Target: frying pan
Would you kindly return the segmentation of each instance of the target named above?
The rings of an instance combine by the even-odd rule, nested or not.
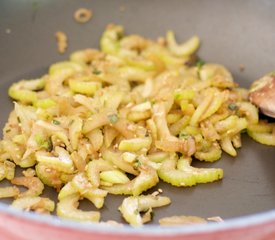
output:
[[[67,59],[72,51],[92,47],[97,49],[101,33],[110,22],[124,25],[127,33],[137,34],[154,39],[165,34],[168,29],[174,30],[179,41],[183,41],[195,34],[199,35],[202,42],[198,55],[205,61],[223,64],[231,71],[236,82],[246,88],[256,79],[275,68],[275,2],[271,0],[246,0],[242,1],[232,0],[153,0],[149,1],[143,0],[136,1],[132,0],[57,0],[0,0],[0,99],[1,108],[0,125],[2,129],[12,107],[12,102],[7,95],[7,90],[10,84],[21,79],[28,79],[40,76],[46,72],[50,64]],[[208,184],[202,184],[192,188],[176,188],[161,182],[156,188],[162,188],[165,195],[173,199],[170,206],[155,210],[154,222],[141,228],[107,226],[100,224],[83,224],[61,220],[53,216],[43,216],[32,213],[21,212],[10,208],[4,200],[0,202],[0,239],[152,239],[156,238],[165,239],[275,239],[275,148],[261,145],[243,135],[243,146],[235,159],[223,153],[222,159],[210,165],[223,168],[225,172],[224,180]],[[157,226],[158,218],[174,215],[219,216],[225,219],[225,223],[164,228]],[[123,222],[117,209],[123,198],[119,196],[108,196],[102,212],[102,221],[113,220]],[[54,33],[59,30],[63,31],[68,35],[69,47],[64,55],[57,54]],[[85,7],[93,10],[93,18],[88,24],[78,24],[73,19],[73,14],[79,7]],[[55,197],[51,189],[46,189],[44,195]],[[80,207],[87,210],[91,206],[84,202]],[[194,163],[198,166],[211,166],[205,163]],[[240,64],[245,66],[244,71],[240,71]]]

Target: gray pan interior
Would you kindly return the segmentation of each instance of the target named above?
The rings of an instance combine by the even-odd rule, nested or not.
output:
[[[72,51],[89,47],[98,48],[99,38],[106,25],[110,23],[122,24],[125,28],[127,33],[135,33],[152,38],[156,38],[165,34],[167,29],[173,29],[179,41],[183,41],[196,33],[202,39],[202,45],[199,52],[200,57],[206,61],[220,63],[229,68],[237,82],[244,87],[248,87],[252,81],[275,68],[275,0],[246,0],[242,1],[234,0],[153,0],[149,1],[143,0],[136,1],[132,0],[46,0],[0,0],[0,107],[1,111],[0,120],[0,125],[2,129],[13,104],[7,95],[7,89],[12,82],[22,79],[38,77],[47,71],[47,67],[52,63],[66,59]],[[203,184],[190,188],[176,188],[161,182],[157,187],[163,189],[164,194],[172,198],[172,205],[155,210],[155,224],[160,217],[179,214],[190,215],[196,215],[205,217],[218,215],[225,219],[267,211],[275,208],[275,148],[261,145],[243,135],[243,146],[238,152],[238,156],[233,158],[224,153],[221,160],[212,164],[196,163],[196,166],[205,166],[222,167],[225,172],[224,180],[209,184]],[[117,209],[121,202],[122,197],[111,195],[107,197],[105,206],[102,210],[102,220],[112,219],[122,221]],[[80,7],[92,8],[94,14],[92,20],[86,24],[77,24],[73,19],[73,12]],[[69,47],[65,55],[58,55],[54,35],[57,30],[66,32],[69,39]],[[85,209],[94,208],[84,202],[81,206]],[[52,191],[47,188],[45,195],[55,196]],[[242,73],[239,69],[240,63],[246,67]]]

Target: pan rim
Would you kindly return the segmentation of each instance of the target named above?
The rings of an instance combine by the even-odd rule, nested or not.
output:
[[[132,227],[129,225],[124,225],[121,227],[105,224],[95,223],[83,223],[58,218],[57,216],[47,215],[43,215],[31,212],[25,212],[11,207],[4,203],[0,203],[0,213],[5,213],[5,214],[18,219],[31,221],[42,224],[46,224],[49,226],[60,228],[88,232],[86,233],[110,234],[117,234],[115,235],[128,234],[150,236],[166,235],[167,236],[182,234],[197,234],[210,233],[231,230],[235,230],[262,225],[270,222],[275,221],[275,209],[249,215],[227,219],[226,221],[218,223],[188,225],[184,226],[169,226],[165,227],[158,225],[149,224],[139,228]]]

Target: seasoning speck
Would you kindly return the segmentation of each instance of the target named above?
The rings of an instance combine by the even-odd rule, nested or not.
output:
[[[244,64],[240,64],[239,67],[240,72],[242,72],[246,69],[245,68]]]
[[[125,6],[123,5],[122,4],[119,8],[120,13],[121,12],[124,12],[125,10]]]

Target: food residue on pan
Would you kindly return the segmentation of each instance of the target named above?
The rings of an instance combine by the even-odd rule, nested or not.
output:
[[[224,222],[224,220],[219,216],[215,216],[211,217],[208,217],[207,219],[208,221],[217,222]]]
[[[10,28],[6,28],[5,32],[6,34],[10,34],[11,33],[11,29]]]
[[[120,12],[124,12],[125,10],[126,9],[124,5],[120,5],[122,6],[119,6],[119,10]]]
[[[205,224],[211,222],[223,222],[223,220],[221,217],[217,216],[205,218],[200,217],[196,216],[192,216],[180,215],[179,216],[175,216],[167,217],[159,219],[159,224],[163,226],[171,226],[196,224]]]
[[[159,219],[159,224],[163,226],[172,226],[179,225],[202,224],[206,224],[207,222],[207,220],[201,217],[195,216],[191,216],[179,215],[181,216],[176,216],[166,217]]]
[[[157,39],[157,43],[161,45],[161,46],[165,46],[166,44],[166,39],[164,37],[160,37],[158,38]]]
[[[244,72],[245,70],[245,65],[244,64],[240,64],[239,67],[240,72]]]
[[[55,37],[57,42],[57,48],[59,53],[63,54],[67,48],[68,46],[68,41],[67,36],[64,32],[60,31],[58,31],[55,33]]]
[[[85,8],[79,8],[79,9],[75,11],[74,16],[75,21],[79,23],[87,23],[92,17],[92,10]]]

